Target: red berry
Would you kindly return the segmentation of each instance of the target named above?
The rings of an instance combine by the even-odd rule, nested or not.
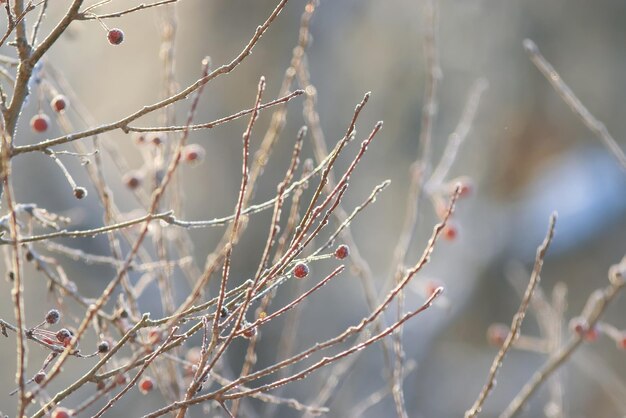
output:
[[[34,376],[33,381],[38,384],[41,384],[46,377],[46,373],[44,372],[39,372]]]
[[[451,241],[455,240],[458,236],[458,228],[453,224],[449,222],[445,225],[445,226],[442,232],[443,234],[443,238],[449,241]]]
[[[350,252],[349,248],[347,245],[343,244],[336,248],[334,255],[337,259],[344,259],[349,256]]]
[[[149,331],[148,337],[148,341],[152,344],[158,344],[161,342],[162,338],[162,334],[160,330],[156,329],[153,329]]]
[[[32,129],[36,132],[41,133],[45,132],[48,128],[50,124],[50,118],[45,114],[41,113],[34,116],[33,117],[30,122],[31,126]]]
[[[61,315],[59,311],[55,309],[51,309],[46,315],[45,317],[45,321],[49,324],[53,325],[57,323],[60,319]]]
[[[293,270],[293,273],[296,278],[301,279],[306,277],[309,273],[309,269],[308,265],[302,262],[301,262],[297,264],[296,264]]]
[[[585,336],[583,335],[589,330],[589,326],[586,320],[580,317],[576,317],[571,319],[569,324],[570,330],[571,330],[581,336]]]
[[[127,378],[125,374],[124,373],[120,373],[115,376],[115,383],[118,385],[123,385],[127,383]]]
[[[56,337],[59,342],[64,343],[67,339],[71,339],[72,333],[67,329],[63,328],[56,333]]]
[[[73,193],[76,199],[82,199],[87,196],[87,191],[85,188],[81,187],[76,187],[73,189]]]
[[[158,146],[165,142],[165,135],[159,132],[157,132],[152,134],[150,139],[152,143],[156,146]]]
[[[441,287],[443,287],[443,285],[440,281],[432,279],[433,280],[428,280],[425,285],[425,289],[426,297],[430,297],[432,295]]]
[[[112,28],[114,29],[110,29],[107,35],[110,44],[114,45],[118,45],[122,43],[124,39],[124,32],[121,30],[117,28]]]
[[[149,377],[144,377],[140,380],[139,385],[139,389],[142,394],[146,394],[152,390],[154,386],[153,380]]]
[[[67,98],[64,96],[59,94],[54,97],[51,102],[51,107],[57,112],[61,112],[67,108],[68,102]]]
[[[600,335],[599,329],[598,328],[594,326],[585,332],[583,336],[584,340],[588,342],[594,342],[598,340]]]
[[[243,334],[244,337],[250,339],[254,337],[256,335],[257,331],[256,327],[251,327],[253,328],[248,328],[244,329]]]
[[[205,148],[198,144],[191,144],[184,147],[183,152],[183,160],[188,163],[198,163],[202,162],[205,156]]]
[[[509,327],[504,324],[497,323],[489,326],[487,333],[487,339],[490,344],[499,347],[503,345],[510,331]]]
[[[72,415],[70,415],[70,411],[65,408],[58,408],[52,413],[51,417],[54,418],[68,418]]]
[[[123,183],[131,190],[135,190],[140,186],[142,182],[143,176],[140,172],[136,170],[132,170],[125,174],[122,179]]]
[[[616,342],[619,349],[626,350],[626,332],[622,331],[621,336]]]
[[[134,140],[137,145],[142,145],[146,143],[147,139],[146,140],[146,136],[144,133],[138,132],[133,136]]]
[[[465,181],[463,182],[456,183],[460,189],[459,190],[459,197],[467,197],[472,194],[473,190],[473,184],[469,181]]]

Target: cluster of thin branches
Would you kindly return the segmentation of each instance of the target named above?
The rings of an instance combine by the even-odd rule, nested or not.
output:
[[[308,67],[309,26],[318,6],[316,0],[306,2],[295,49],[276,98],[266,99],[267,83],[260,73],[258,86],[243,110],[210,122],[196,122],[204,86],[241,66],[289,2],[281,0],[232,60],[213,69],[209,58],[202,62],[200,78],[182,89],[176,83],[175,70],[178,0],[161,0],[105,14],[97,11],[112,0],[88,4],[83,0],[72,0],[67,11],[48,34],[40,34],[41,23],[45,20],[48,1],[3,0],[8,25],[0,43],[13,47],[16,57],[0,56],[1,134],[0,170],[4,212],[0,219],[0,237],[12,286],[13,321],[0,319],[0,330],[5,337],[12,331],[17,341],[15,396],[18,416],[78,416],[91,410],[96,418],[112,412],[123,397],[136,388],[145,393],[158,388],[162,406],[144,416],[184,416],[194,404],[219,409],[232,418],[239,415],[248,398],[266,403],[268,414],[280,406],[311,416],[325,413],[332,394],[362,350],[380,342],[387,385],[354,407],[356,416],[391,395],[398,417],[408,417],[402,388],[404,379],[415,367],[403,353],[403,324],[430,307],[444,290],[438,283],[428,285],[419,306],[407,306],[404,291],[428,262],[439,238],[453,239],[457,233],[453,218],[456,201],[466,195],[471,185],[466,178],[447,178],[471,126],[487,82],[479,79],[470,90],[464,112],[439,161],[434,165],[431,147],[440,75],[437,45],[438,6],[436,0],[427,3],[425,47],[427,82],[420,133],[404,219],[387,280],[379,287],[351,232],[351,225],[390,183],[385,179],[350,212],[344,208],[343,198],[369,147],[374,146],[384,124],[377,122],[353,149],[359,118],[371,95],[367,92],[351,114],[344,135],[336,141],[327,140],[321,125]],[[123,30],[108,27],[116,18],[149,10],[158,13],[162,45],[163,98],[112,122],[94,121],[71,85],[45,56],[70,26],[97,20],[114,46],[124,41]],[[180,166],[200,163],[206,150],[190,141],[191,131],[204,130],[247,117],[241,143],[241,181],[231,215],[202,220],[180,219],[185,200],[178,186],[184,181]],[[23,154],[38,154],[51,159],[64,175],[75,199],[87,198],[87,188],[78,184],[62,160],[79,157],[103,211],[102,226],[83,230],[74,228],[72,219],[50,212],[36,203],[19,202],[13,189],[12,167]],[[331,338],[296,352],[294,337],[304,302],[343,274],[345,262],[360,280],[369,314]],[[612,269],[610,286],[596,295],[581,319],[582,329],[562,346],[560,328],[551,328],[550,357],[502,416],[514,416],[530,397],[586,337],[623,284],[624,262]],[[520,327],[526,312],[536,301],[541,266],[555,229],[553,216],[545,242],[540,246],[530,282],[511,326],[507,328],[487,382],[467,416],[477,416],[495,383],[496,375],[510,347],[521,345]],[[305,122],[293,141],[291,159],[273,199],[256,203],[254,193],[284,130],[290,102],[301,104]],[[261,211],[271,211],[265,244],[254,256],[261,257],[254,275],[242,281],[232,278],[232,261],[249,223]],[[26,263],[47,280],[47,290],[56,302],[42,321],[32,319],[24,305]],[[88,295],[65,271],[66,262],[108,265],[116,270],[101,295]],[[103,155],[115,162],[118,176],[136,198],[143,213],[124,213],[118,208],[105,179]],[[277,360],[261,369],[255,366],[264,326],[278,317],[286,318]],[[414,240],[420,202],[431,202],[439,219],[418,260],[407,260]],[[30,121],[33,131],[44,134],[53,122],[64,135],[21,145],[17,126],[29,96],[36,96],[37,115]],[[315,371],[330,376],[316,395],[306,402],[281,396],[282,387],[305,378]],[[201,265],[189,255],[194,253],[190,228],[224,227],[223,236]],[[604,127],[592,117],[570,91],[557,84],[572,107],[623,162],[623,155]],[[59,238],[92,237],[106,235],[110,255],[97,255],[54,241]],[[142,151],[143,167],[131,171],[120,149],[107,136],[119,130]],[[63,388],[55,385],[67,362],[90,362],[88,370]],[[153,285],[159,289],[162,317],[154,318],[143,308],[145,291]],[[235,340],[246,340],[246,352],[235,371],[225,361]],[[254,153],[255,125],[261,112],[272,111],[271,121]],[[191,290],[180,303],[175,300],[174,274],[183,275]],[[29,347],[48,353],[44,363],[34,370],[27,360]],[[277,303],[276,293],[295,280],[298,292],[287,302]],[[320,263],[333,265],[330,274],[316,278],[309,266]],[[65,314],[68,299],[84,313],[77,320]],[[157,126],[139,126],[142,117],[155,114],[161,121]],[[303,160],[303,142],[311,141],[314,156]],[[86,386],[95,389],[79,403],[75,394]],[[185,109],[188,115],[182,124],[177,123],[175,109]],[[342,170],[336,164],[340,157],[351,162]],[[85,342],[95,337],[100,342],[91,350]],[[44,101],[50,100],[53,118],[44,109]],[[534,46],[525,45],[532,54],[539,54]]]
[[[261,76],[254,99],[247,109],[208,123],[194,123],[204,85],[240,66],[288,3],[282,0],[254,32],[248,43],[230,62],[213,69],[208,58],[202,62],[202,73],[196,82],[180,90],[174,79],[177,0],[159,1],[104,15],[97,12],[109,0],[86,6],[82,0],[73,0],[63,18],[38,42],[39,27],[46,16],[47,0],[31,4],[18,0],[5,6],[9,24],[2,40],[15,47],[16,57],[2,57],[3,74],[8,82],[2,84],[2,151],[1,166],[6,213],[0,220],[0,230],[13,287],[14,321],[0,321],[4,336],[11,330],[17,338],[17,416],[77,416],[93,407],[97,418],[105,414],[136,385],[143,392],[159,388],[165,406],[145,416],[155,417],[172,412],[181,417],[194,404],[216,405],[236,417],[243,398],[251,398],[317,415],[324,412],[332,388],[327,387],[309,404],[267,393],[324,368],[339,380],[344,372],[338,368],[365,348],[383,340],[391,389],[399,411],[406,415],[400,389],[406,366],[401,358],[401,325],[431,306],[444,288],[433,287],[418,307],[406,311],[402,302],[395,320],[387,324],[382,314],[403,297],[403,291],[430,258],[437,240],[442,235],[464,185],[444,179],[474,114],[483,83],[474,94],[459,134],[429,183],[429,194],[438,207],[440,218],[420,258],[409,268],[396,268],[381,297],[376,293],[369,265],[361,257],[350,231],[351,222],[390,184],[385,180],[350,213],[343,208],[342,200],[354,172],[381,129],[382,122],[376,123],[355,152],[350,151],[360,114],[370,97],[369,92],[355,108],[343,137],[329,146],[317,116],[315,92],[308,74],[306,50],[310,40],[309,25],[318,4],[311,0],[305,6],[296,47],[276,99],[265,100],[266,82]],[[123,42],[123,30],[108,27],[108,20],[148,9],[159,10],[163,48],[161,56],[164,76],[163,99],[111,123],[94,122],[70,84],[44,56],[70,26],[85,20],[98,20],[112,45]],[[291,312],[291,327],[296,326],[301,303],[343,273],[343,262],[350,262],[362,280],[371,313],[336,336],[295,353],[292,340],[281,345],[281,357],[271,366],[255,370],[255,360],[264,324]],[[191,130],[207,129],[245,117],[249,120],[242,137],[241,183],[231,216],[197,221],[179,219],[184,199],[176,185],[181,183],[180,165],[200,163],[206,150],[200,145],[188,143]],[[89,230],[76,230],[71,219],[47,211],[35,203],[16,202],[11,171],[13,163],[26,153],[38,153],[52,160],[64,175],[76,199],[86,198],[88,188],[79,185],[62,159],[80,158],[103,209],[103,225]],[[254,203],[254,190],[284,129],[289,102],[296,100],[306,91],[303,107],[306,123],[295,139],[290,163],[273,199]],[[232,256],[254,214],[268,209],[273,213],[256,273],[247,280],[234,282],[231,276]],[[24,305],[24,263],[30,263],[48,280],[48,290],[57,302],[42,323],[33,327]],[[87,295],[66,272],[61,257],[87,264],[106,264],[117,271],[99,297]],[[121,180],[134,194],[145,213],[136,215],[124,213],[117,207],[105,181],[102,157],[108,154],[116,164]],[[44,134],[53,122],[66,134],[31,144],[20,144],[16,126],[29,96],[37,96],[37,115],[30,121],[33,131]],[[224,233],[215,250],[209,253],[202,268],[189,256],[193,251],[189,228],[225,227]],[[144,154],[144,166],[131,171],[119,151],[106,137],[116,129],[128,134]],[[106,257],[54,242],[59,238],[93,237],[100,234],[107,236],[111,253]],[[63,390],[52,389],[66,362],[95,358],[97,363]],[[224,358],[234,340],[248,339],[247,351],[239,372],[225,373]],[[142,309],[142,294],[153,283],[158,287],[163,316],[155,319]],[[306,290],[303,285],[289,303],[271,307],[279,288],[292,280],[315,283]],[[256,120],[266,109],[273,109],[271,122],[254,156],[250,154]],[[191,290],[182,303],[175,303],[171,277],[177,270],[187,278]],[[34,344],[49,354],[34,374],[27,365],[27,347]],[[398,248],[398,265],[404,264],[416,220],[413,214],[408,219],[409,231]],[[325,278],[312,277],[310,264],[340,262]],[[75,321],[63,313],[67,297],[83,308],[84,316]],[[316,159],[300,164],[303,143],[310,133]],[[91,382],[97,389],[79,404],[71,400],[72,394]],[[163,125],[146,127],[135,125],[143,116],[157,113]],[[174,108],[187,106],[186,98],[191,98],[185,123],[177,126]],[[92,351],[79,345],[91,332],[100,342]],[[400,360],[393,365],[386,337],[395,333],[394,351]],[[337,171],[338,156],[352,160],[346,169]],[[423,182],[421,176],[409,201],[416,200]],[[430,171],[425,158],[418,161],[423,176]],[[50,100],[54,118],[48,117],[43,102]],[[201,346],[193,346],[191,336],[201,335]],[[130,272],[143,272],[140,280],[133,280]],[[215,294],[208,290],[214,280]],[[306,360],[320,355],[312,364]]]

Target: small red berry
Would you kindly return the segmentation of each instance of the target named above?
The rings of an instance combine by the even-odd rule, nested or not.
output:
[[[46,315],[45,317],[45,321],[49,324],[53,325],[57,323],[60,319],[61,315],[59,311],[55,309],[51,309]]]
[[[73,193],[76,199],[82,199],[88,195],[86,194],[88,194],[86,189],[82,187],[76,187],[73,189]]]
[[[33,381],[38,384],[41,384],[46,377],[46,373],[44,372],[39,372],[34,376]]]
[[[50,124],[50,119],[46,114],[40,113],[32,117],[30,122],[31,126],[32,129],[36,132],[41,133],[45,132],[48,128]]]
[[[127,383],[127,378],[125,374],[124,373],[120,373],[115,376],[115,383],[118,385],[123,385]]]
[[[600,336],[600,332],[598,328],[595,326],[591,328],[583,335],[584,340],[588,342],[594,342],[598,340]]]
[[[146,394],[152,390],[154,386],[153,380],[149,377],[144,377],[140,380],[139,385],[139,389],[142,394]]]
[[[118,45],[122,43],[124,39],[124,32],[121,30],[117,28],[113,28],[108,31],[107,37],[111,45]]]
[[[51,417],[54,418],[70,418],[70,412],[68,409],[64,408],[58,408],[52,413]]]
[[[432,295],[441,287],[443,287],[443,285],[440,281],[433,279],[427,281],[424,288],[425,290],[426,297],[430,297]]]
[[[153,144],[153,145],[158,146],[165,142],[165,135],[159,132],[156,132],[152,134],[150,139]]]
[[[255,327],[250,327],[252,328],[247,328],[243,331],[242,335],[246,338],[250,339],[254,337],[257,333],[257,328]]]
[[[570,330],[581,336],[585,336],[583,335],[589,330],[589,326],[586,320],[580,317],[576,317],[571,319],[569,324]]]
[[[509,327],[504,324],[497,323],[489,326],[487,333],[487,339],[490,344],[499,347],[503,345],[510,331]]]
[[[337,247],[334,253],[335,258],[340,259],[344,259],[349,256],[350,252],[349,248],[347,245],[343,244]]]
[[[204,159],[206,153],[204,147],[198,144],[189,144],[183,148],[182,155],[185,162],[192,164],[196,164],[201,163]]]
[[[143,178],[142,173],[136,170],[132,170],[125,174],[122,179],[123,183],[131,190],[135,190],[141,185]]]
[[[458,236],[458,228],[453,224],[449,222],[445,225],[445,226],[442,232],[443,234],[443,238],[449,241],[451,241],[455,240]]]
[[[468,181],[464,181],[466,182],[461,182],[457,184],[460,189],[459,190],[459,197],[467,197],[473,193],[473,184]]]
[[[149,331],[148,336],[148,341],[152,344],[157,344],[161,342],[162,340],[162,334],[160,330],[156,329],[153,329]]]
[[[144,145],[147,141],[146,136],[144,133],[138,132],[133,135],[134,142],[138,145]]]
[[[54,97],[51,102],[51,106],[55,111],[60,113],[61,112],[65,110],[68,104],[68,99],[64,96],[59,94]]]
[[[308,265],[302,262],[296,264],[293,270],[293,273],[296,278],[301,279],[305,278],[309,273],[309,269]]]
[[[71,339],[72,335],[72,334],[68,329],[64,328],[63,328],[56,333],[56,337],[59,342],[64,343],[67,339]]]

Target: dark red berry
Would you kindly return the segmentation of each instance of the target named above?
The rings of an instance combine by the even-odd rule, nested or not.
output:
[[[51,107],[57,112],[61,112],[65,110],[68,104],[68,99],[64,96],[59,94],[54,97],[51,102]]]
[[[141,173],[142,172],[137,171],[136,169],[125,174],[122,179],[122,180],[128,189],[135,190],[141,185],[143,177]]]
[[[188,163],[193,164],[197,164],[203,161],[205,154],[205,148],[198,144],[191,144],[184,147],[182,152],[183,160]]]
[[[159,132],[157,132],[152,134],[150,139],[152,143],[156,146],[158,146],[165,142],[165,135]]]
[[[302,262],[296,264],[293,271],[294,276],[299,279],[305,278],[309,273],[309,269],[308,265]]]
[[[38,384],[41,384],[46,377],[46,373],[42,371],[43,372],[39,372],[33,377],[33,381]]]
[[[81,187],[76,187],[73,189],[73,193],[76,199],[82,199],[87,196],[87,191],[85,188]]]
[[[246,338],[250,339],[254,337],[257,333],[257,331],[256,327],[250,327],[252,328],[247,328],[243,331],[242,335]]]
[[[53,325],[57,323],[60,319],[61,315],[59,311],[55,309],[51,309],[46,315],[45,317],[45,321],[49,324]]]
[[[152,390],[154,386],[154,384],[151,378],[149,377],[144,377],[140,380],[139,385],[139,389],[142,394],[146,394]]]
[[[46,114],[40,113],[32,117],[30,123],[32,129],[36,132],[41,133],[46,132],[50,124],[50,118]]]
[[[108,41],[109,39],[110,44],[114,45],[118,45],[122,43],[124,39],[124,32],[121,30],[117,28],[112,28],[114,29],[110,29],[107,35]]]
[[[581,336],[585,336],[583,335],[589,330],[589,326],[587,322],[584,318],[579,317],[575,317],[570,320],[569,326],[571,330]]]
[[[141,145],[145,144],[147,140],[145,134],[140,132],[138,132],[133,136],[134,140],[137,145]]]
[[[347,245],[343,244],[337,247],[334,253],[334,256],[338,259],[344,259],[349,256],[350,252],[349,248]]]
[[[56,337],[59,342],[63,343],[67,340],[70,339],[71,341],[72,334],[68,329],[64,328],[63,328],[56,333]]]

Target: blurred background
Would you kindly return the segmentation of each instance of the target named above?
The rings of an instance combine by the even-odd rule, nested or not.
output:
[[[626,91],[626,3],[614,0],[504,0],[439,1],[438,51],[442,73],[433,136],[433,163],[438,162],[448,137],[458,123],[472,84],[481,77],[488,81],[473,127],[448,178],[470,176],[476,191],[457,205],[458,238],[438,243],[430,264],[417,276],[406,298],[407,309],[422,304],[424,283],[434,279],[444,283],[446,300],[408,323],[405,330],[405,356],[418,365],[405,379],[404,392],[410,417],[460,417],[478,395],[497,349],[487,343],[486,330],[494,322],[509,323],[519,304],[519,295],[511,281],[525,286],[536,249],[545,234],[552,210],[560,213],[555,240],[545,262],[541,286],[548,298],[559,281],[567,287],[566,321],[579,314],[590,292],[607,284],[607,270],[624,255],[626,246],[626,177],[613,158],[562,101],[523,51],[522,40],[530,37],[591,112],[604,123],[625,149],[626,121],[622,104]],[[356,138],[363,138],[379,119],[386,123],[353,176],[343,204],[348,212],[366,198],[374,186],[389,178],[392,185],[352,223],[352,232],[380,287],[388,277],[395,243],[401,231],[412,164],[417,157],[426,72],[423,44],[427,26],[425,1],[321,0],[311,24],[312,43],[307,51],[311,80],[317,91],[320,122],[330,147],[343,136],[356,105],[368,90],[373,94],[359,121]],[[151,9],[105,23],[125,30],[125,42],[119,46],[109,46],[104,29],[95,21],[75,22],[51,51],[45,64],[60,72],[98,123],[112,122],[162,97],[162,65],[160,60],[162,12]],[[275,6],[274,0],[179,0],[175,50],[177,83],[183,88],[199,78],[202,57],[210,56],[214,68],[232,60]],[[564,403],[564,415],[551,415],[549,385],[544,385],[522,416],[613,417],[626,416],[625,355],[606,335],[582,347],[560,374]],[[296,41],[304,0],[292,0],[248,58],[234,72],[207,85],[195,121],[204,123],[252,106],[260,75],[267,77],[266,99],[276,98]],[[243,119],[213,129],[193,132],[189,140],[208,149],[204,164],[184,169],[180,187],[184,197],[183,219],[208,219],[232,214],[240,182],[241,135],[247,121]],[[32,153],[14,159],[15,198],[71,217],[80,229],[102,225],[102,207],[77,159],[64,158],[78,183],[93,193],[77,202],[58,168],[45,155]],[[346,273],[307,301],[295,340],[297,350],[331,337],[368,314],[358,277]],[[380,347],[369,347],[360,357],[329,400],[329,417],[353,416],[357,404],[386,385]],[[545,355],[516,350],[509,354],[482,417],[496,417],[545,359]],[[256,190],[255,203],[272,198],[288,164],[293,139],[304,122],[301,97],[290,103],[285,132]],[[254,274],[266,237],[269,213],[253,216],[234,254],[233,285]],[[82,293],[96,298],[115,272],[112,268],[90,266],[57,256]],[[46,299],[44,278],[32,268],[25,269],[27,324],[36,323],[55,301]],[[16,400],[7,393],[14,388],[14,337],[1,339],[0,412],[13,413]],[[427,199],[420,206],[418,230],[406,260],[411,265],[419,258],[437,218]],[[156,393],[145,397],[135,393],[126,396],[109,416],[136,416],[163,405]],[[117,205],[126,212],[140,207],[124,186],[109,156],[104,152],[105,173]],[[311,402],[329,376],[326,369],[285,388],[281,395]],[[130,136],[116,131],[100,138],[118,149],[130,168],[140,168],[144,158]],[[218,228],[191,231],[196,264],[201,267],[224,231]],[[276,322],[263,329],[257,368],[274,362],[282,323]],[[35,93],[24,111],[15,141],[20,146],[44,139],[32,133],[27,123],[37,110]],[[106,238],[58,241],[94,254],[110,254]],[[47,34],[66,8],[68,0],[51,1],[41,31]],[[0,281],[0,317],[13,322],[10,282]],[[622,329],[626,310],[623,296],[609,310],[605,321]],[[361,415],[368,417],[395,416],[393,401],[390,396]],[[252,136],[252,147],[258,147],[272,115],[264,110]],[[153,301],[156,287],[139,303],[158,318],[161,305]],[[46,354],[31,344],[29,370],[36,371]],[[113,0],[97,13],[124,9],[141,2]],[[188,290],[186,282],[174,274],[175,301],[183,300]],[[239,371],[244,343],[237,343],[227,363]],[[263,416],[264,405],[255,401],[245,404],[244,416]],[[530,313],[522,333],[539,337],[536,318]],[[313,277],[320,278],[335,264],[326,261],[312,266]],[[352,143],[337,165],[346,168],[359,145]],[[83,363],[72,361],[66,366],[68,376],[86,369]],[[190,101],[176,105],[177,121],[183,121]],[[158,125],[157,117],[142,118],[136,126]],[[301,416],[283,407],[269,416]],[[59,389],[73,380],[62,376],[52,388]],[[80,393],[68,399],[67,407],[80,403]],[[311,144],[305,141],[304,156],[313,157]],[[12,48],[4,45],[0,53],[14,57]],[[194,408],[191,416],[202,416],[202,408]],[[48,137],[61,134],[54,126]]]

